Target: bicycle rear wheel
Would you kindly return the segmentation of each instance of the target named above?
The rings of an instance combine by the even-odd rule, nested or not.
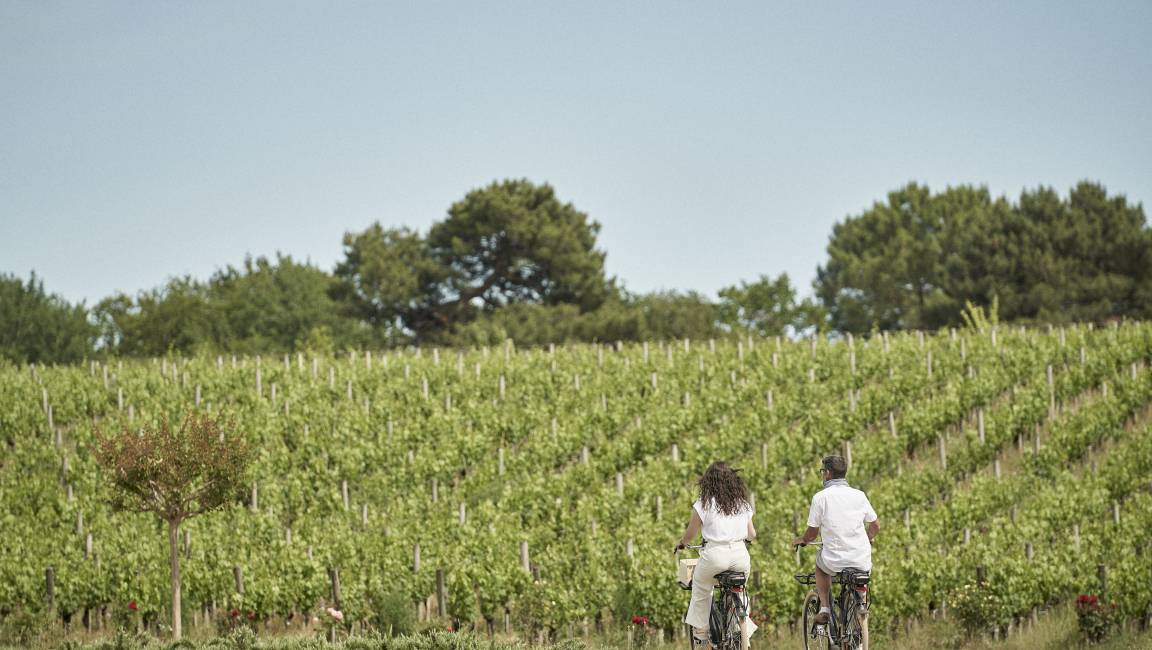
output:
[[[745,615],[743,603],[739,594],[730,591],[725,593],[723,601],[724,614],[724,641],[721,645],[721,650],[740,650],[742,645],[742,629],[741,622]]]
[[[810,591],[805,598],[803,610],[801,633],[805,650],[832,650],[833,648],[827,632],[827,626],[824,626],[822,635],[817,636],[815,632],[815,624],[814,619],[820,608],[819,599],[815,591]]]
[[[841,613],[844,622],[839,645],[842,650],[868,650],[867,619],[864,607],[864,600],[856,591],[843,592],[840,602]]]

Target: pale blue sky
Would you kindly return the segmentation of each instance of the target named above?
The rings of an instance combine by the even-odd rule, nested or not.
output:
[[[50,290],[91,303],[117,290],[133,293],[184,273],[206,279],[217,267],[281,251],[330,269],[341,256],[341,234],[379,222],[425,229],[470,189],[510,176],[546,182],[601,224],[608,269],[634,291],[668,288],[714,291],[743,279],[785,271],[807,293],[833,224],[912,179],[937,188],[970,182],[1010,196],[1044,183],[1065,192],[1078,178],[1094,179],[1148,207],[1152,181],[1152,2],[906,2],[785,3],[563,2],[55,2],[0,0],[0,272],[41,275]]]

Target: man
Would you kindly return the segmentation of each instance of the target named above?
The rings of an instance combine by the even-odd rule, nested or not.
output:
[[[819,624],[827,624],[830,617],[830,599],[831,577],[846,569],[871,570],[871,542],[879,532],[878,517],[865,494],[860,490],[850,487],[846,479],[847,465],[841,456],[827,456],[822,460],[821,469],[823,488],[812,498],[806,532],[793,540],[793,546],[802,546],[812,542],[819,535],[823,543],[822,548],[816,557],[815,579],[820,602],[820,610],[814,621]]]

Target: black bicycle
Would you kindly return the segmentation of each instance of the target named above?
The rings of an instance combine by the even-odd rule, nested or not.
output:
[[[714,589],[709,618],[709,635],[712,648],[716,650],[741,650],[743,623],[748,614],[745,588],[748,576],[742,572],[726,571],[715,575],[716,586],[720,589]],[[692,590],[692,580],[677,583],[684,590]],[[692,641],[693,633],[691,626],[686,625],[690,648],[695,648]],[[689,545],[684,548],[701,549],[704,545]]]
[[[805,650],[869,650],[868,612],[870,572],[854,569],[847,569],[833,576],[833,583],[840,585],[839,593],[830,600],[830,616],[827,624],[816,623],[815,618],[820,608],[819,596],[815,588],[809,590],[804,597],[802,636]],[[795,578],[800,584],[815,587],[815,573],[795,574]]]

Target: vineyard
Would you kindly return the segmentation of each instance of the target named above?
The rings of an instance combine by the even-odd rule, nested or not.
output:
[[[48,611],[77,625],[104,626],[131,602],[143,621],[163,621],[168,595],[168,549],[164,528],[149,515],[112,511],[110,488],[93,460],[94,429],[132,428],[194,410],[227,414],[258,449],[249,488],[230,509],[188,521],[181,540],[185,619],[201,626],[236,613],[257,620],[297,621],[331,603],[333,577],[338,577],[342,612],[356,628],[389,626],[398,601],[415,616],[437,617],[454,625],[562,638],[595,627],[625,626],[636,615],[669,632],[678,627],[688,599],[675,585],[671,551],[694,501],[694,481],[710,461],[723,458],[741,468],[753,494],[760,538],[752,548],[754,617],[772,627],[794,623],[801,594],[791,576],[812,560],[787,546],[804,521],[822,455],[839,451],[849,458],[849,481],[869,494],[883,527],[875,547],[872,626],[883,631],[930,614],[975,619],[998,632],[1053,603],[1091,592],[1116,603],[1117,618],[1145,621],[1152,611],[1152,324],[1124,323],[1102,327],[960,330],[827,340],[750,339],[516,349],[514,345],[471,350],[421,349],[268,357],[209,356],[94,362],[73,366],[0,366],[0,614]]]

